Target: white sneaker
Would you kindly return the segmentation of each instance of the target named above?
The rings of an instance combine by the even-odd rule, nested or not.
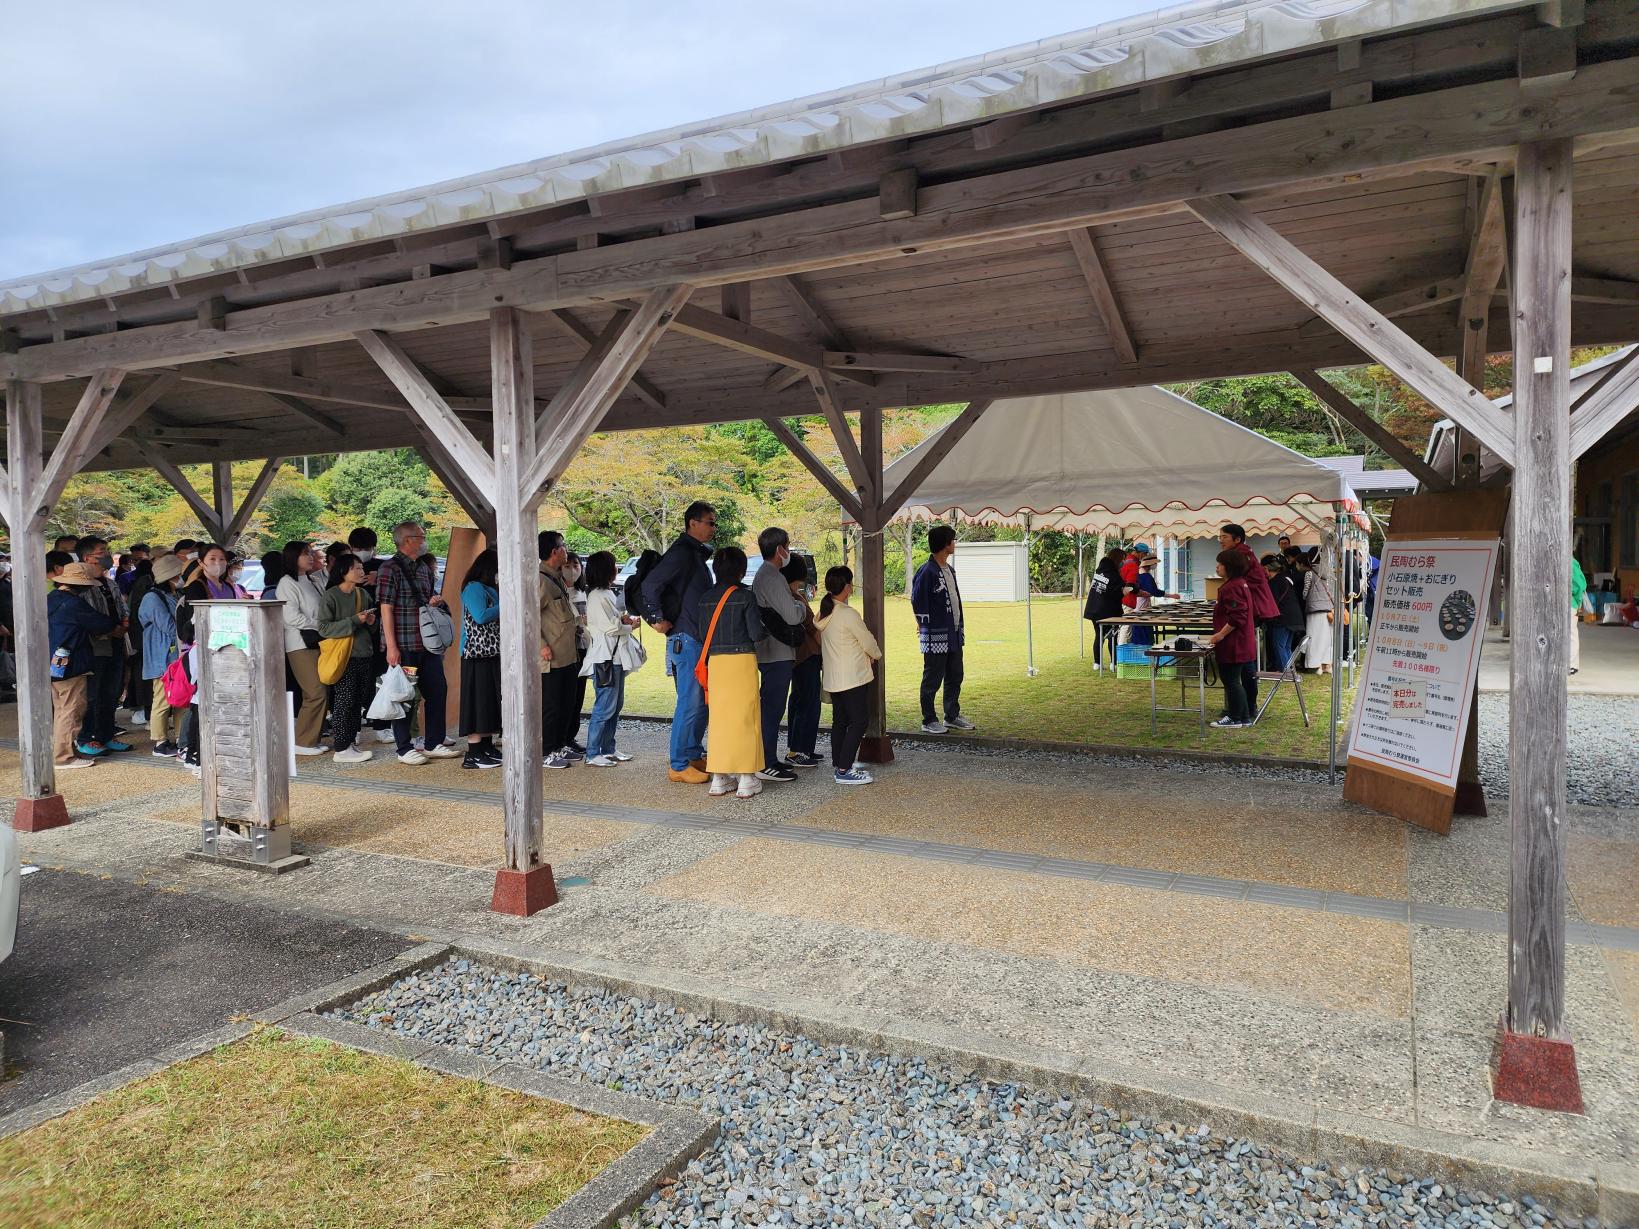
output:
[[[964,716],[959,715],[953,718],[947,719],[945,723],[948,729],[952,729],[966,731],[971,731],[976,729],[976,725]]]
[[[397,757],[400,763],[410,766],[419,766],[428,763],[428,757],[420,751],[413,748]]]
[[[631,762],[635,758],[631,755],[617,750],[611,754],[613,759],[620,763],[624,763]]]
[[[710,796],[716,797],[725,796],[735,789],[735,778],[724,774],[713,774],[708,792]]]
[[[356,746],[346,750],[335,752],[332,760],[337,763],[356,763],[367,762],[373,758],[373,751]]]
[[[383,744],[393,744],[396,738],[390,729],[380,729],[372,731],[377,742]]]
[[[617,765],[618,761],[613,755],[595,755],[587,759],[586,762],[589,766],[604,767],[612,767]]]
[[[763,782],[754,774],[740,774],[738,788],[735,796],[740,799],[749,799],[758,795],[763,791]]]
[[[440,759],[455,758],[465,754],[451,743],[444,743],[424,752],[425,756],[429,759]]]
[[[53,764],[56,770],[70,770],[92,768],[96,766],[96,760],[82,757],[76,757],[68,761]]]
[[[298,745],[293,748],[295,754],[299,756],[316,756],[324,754],[326,749],[321,746],[306,746]]]
[[[146,727],[148,723],[148,718],[146,714],[134,714],[130,719],[130,725],[134,727]]]

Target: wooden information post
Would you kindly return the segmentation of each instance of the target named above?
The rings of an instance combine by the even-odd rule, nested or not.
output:
[[[198,681],[199,739],[203,786],[201,848],[189,856],[269,873],[281,873],[309,864],[308,857],[292,854],[288,785],[292,771],[291,712],[284,684],[285,658],[282,601],[225,600],[196,603],[195,669]]]
[[[1449,832],[1456,799],[1471,764],[1476,727],[1472,719],[1485,617],[1508,494],[1501,490],[1471,490],[1413,496],[1396,501],[1383,551],[1375,612],[1349,740],[1344,798],[1442,834]]]

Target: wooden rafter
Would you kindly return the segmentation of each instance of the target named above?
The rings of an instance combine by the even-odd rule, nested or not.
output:
[[[1316,371],[1297,368],[1290,373],[1322,402],[1364,435],[1395,462],[1411,473],[1432,490],[1447,490],[1451,485],[1450,481],[1374,419]]]
[[[597,343],[598,333],[567,310],[557,309],[542,313],[543,317],[552,323],[565,333],[590,347]],[[631,392],[656,410],[664,411],[667,404],[666,393],[639,372],[633,374],[630,384]]]
[[[1138,360],[1138,350],[1090,228],[1077,228],[1067,232],[1070,244],[1097,311],[1114,348],[1124,363],[1135,364]]]
[[[224,535],[224,544],[231,545],[236,543],[265,497],[284,459],[275,457],[267,460],[226,525]]]
[[[94,436],[87,455],[91,456],[103,451],[146,415],[162,396],[175,387],[179,380],[177,374],[166,372],[153,377],[140,389],[111,407]]]
[[[1511,421],[1471,385],[1453,373],[1404,332],[1352,293],[1344,284],[1231,197],[1211,197],[1191,201],[1189,207],[1196,216],[1364,352],[1389,369],[1442,412],[1470,432],[1506,462],[1511,458],[1514,445]]]
[[[333,436],[340,437],[345,435],[345,428],[341,422],[331,416],[316,409],[300,398],[285,393],[269,392],[268,397],[313,425]]]
[[[828,373],[823,370],[809,373],[809,382],[820,408],[832,432],[847,470],[860,494],[862,504],[874,502],[876,491],[859,445],[855,439],[839,400],[836,388]]]
[[[472,480],[482,487],[493,488],[495,477],[493,464],[487,452],[421,370],[390,335],[366,330],[355,335],[359,342],[403,395],[411,410],[431,431],[438,435],[451,455]]]
[[[1398,290],[1385,293],[1369,300],[1369,305],[1385,318],[1395,319],[1458,301],[1463,297],[1464,282],[1460,276],[1418,282]],[[1328,337],[1335,331],[1330,323],[1323,318],[1317,317],[1299,326],[1298,333],[1302,338]]]
[[[1577,402],[1570,416],[1570,454],[1573,462],[1594,446],[1639,406],[1639,347],[1602,374],[1599,384]]]
[[[771,283],[783,296],[790,307],[804,323],[806,329],[820,344],[830,349],[851,350],[853,346],[848,336],[806,283],[793,276],[772,279]],[[765,391],[772,393],[781,391],[802,380],[804,375],[803,369],[783,366],[775,369],[764,383]]]
[[[762,420],[768,428],[841,506],[846,515],[857,522],[862,521],[863,513],[861,503],[856,493],[849,490],[841,478],[813,453],[788,425],[778,418],[767,417]]]

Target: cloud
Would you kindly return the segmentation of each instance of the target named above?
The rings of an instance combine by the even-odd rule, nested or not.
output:
[[[407,188],[801,96],[1076,29],[1129,12],[1128,0],[1045,0],[1026,6],[999,6],[974,0],[905,4],[839,0],[824,5],[701,0],[680,7],[618,0],[451,4],[429,0],[297,0],[276,6],[197,0],[155,5],[78,0],[68,4],[11,6],[0,63],[0,280],[183,240],[196,235]]]

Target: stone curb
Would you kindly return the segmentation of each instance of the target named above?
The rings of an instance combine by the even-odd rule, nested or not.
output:
[[[1595,1216],[1609,1226],[1639,1226],[1639,1167],[1615,1162],[1590,1162],[1538,1151],[1522,1162],[1518,1149],[1435,1130],[1346,1113],[1308,1102],[1223,1087],[1203,1080],[1129,1066],[918,1021],[740,987],[720,986],[703,992],[698,977],[679,982],[674,971],[477,938],[463,940],[446,954],[504,970],[660,1002],[682,1011],[803,1034],[821,1044],[847,1045],[895,1056],[931,1058],[988,1080],[1069,1090],[1125,1115],[1183,1123],[1205,1122],[1220,1134],[1257,1140],[1302,1160],[1415,1174],[1461,1188],[1501,1194],[1530,1194],[1564,1215]]]
[[[200,1056],[247,1036],[257,1027],[253,1020],[228,1024],[167,1048],[150,1058],[140,1060],[53,1095],[0,1119],[0,1138],[5,1138],[65,1114],[127,1084]]]

